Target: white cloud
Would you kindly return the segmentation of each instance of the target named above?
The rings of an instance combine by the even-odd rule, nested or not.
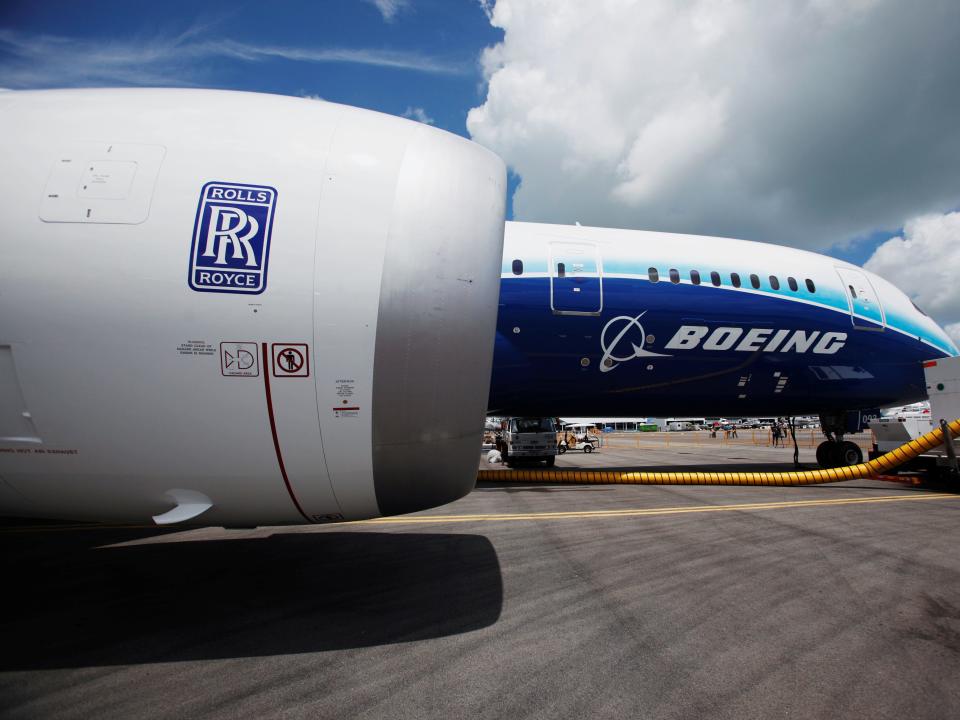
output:
[[[944,329],[956,345],[960,348],[960,323],[952,323],[945,326],[944,325]]]
[[[407,9],[410,5],[409,0],[365,0],[369,3],[375,6],[380,12],[385,22],[393,22],[401,11]]]
[[[922,308],[942,324],[955,340],[960,340],[960,283],[956,280],[960,272],[960,211],[945,214],[920,216],[905,223],[903,235],[883,242],[865,264],[865,268],[891,281],[909,295]]]
[[[960,199],[960,26],[960,3],[950,0],[903,3],[896,0],[694,0],[680,4],[672,0],[499,0],[492,9],[491,24],[504,30],[504,40],[483,52],[482,63],[488,83],[485,101],[469,113],[467,126],[473,138],[502,155],[522,179],[513,204],[518,219],[620,226],[736,236],[822,249],[875,230],[900,228],[904,218],[955,207]]]
[[[493,9],[494,4],[496,0],[478,0],[478,4],[479,4],[482,10],[488,19],[492,19]]]
[[[253,63],[276,59],[307,63],[343,63],[367,65],[435,74],[467,74],[471,69],[458,63],[413,52],[378,49],[281,46],[247,43],[210,35],[205,26],[196,26],[178,35],[125,38],[120,40],[82,40],[50,35],[31,35],[0,27],[0,51],[9,57],[0,64],[0,84],[14,88],[61,87],[85,85],[189,85],[202,83],[208,74],[213,60],[226,60]]]
[[[423,108],[408,106],[404,112],[402,117],[410,118],[425,124],[431,125],[435,124],[435,120],[427,114]]]
[[[252,61],[272,57],[295,61],[315,63],[351,63],[410,70],[436,74],[461,74],[467,70],[459,65],[413,52],[357,48],[305,48],[278,46],[257,45],[225,40],[206,43],[198,49],[203,52]]]

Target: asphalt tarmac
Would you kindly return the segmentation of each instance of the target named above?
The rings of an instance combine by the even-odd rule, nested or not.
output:
[[[525,718],[960,718],[960,495],[877,480],[798,488],[524,485],[488,483],[457,503],[416,515],[357,524],[247,530],[116,528],[9,522],[0,529],[5,606],[0,647],[0,716],[7,718],[413,718],[436,717]],[[656,467],[671,461],[690,467],[790,468],[784,449],[713,446],[662,452],[607,448],[590,456],[568,453],[557,466]]]

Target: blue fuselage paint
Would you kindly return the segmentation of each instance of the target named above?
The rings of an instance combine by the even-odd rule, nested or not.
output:
[[[914,334],[861,321],[854,323],[849,313],[773,296],[686,283],[606,276],[602,278],[602,308],[595,314],[571,314],[565,311],[597,312],[597,279],[584,283],[573,301],[552,302],[550,277],[502,277],[489,411],[501,415],[740,416],[795,415],[874,408],[916,401],[926,397],[921,361],[949,355]],[[673,341],[683,327],[698,343]],[[781,349],[797,330],[803,342]],[[822,341],[827,333],[835,333],[817,347],[811,337]],[[750,330],[755,330],[753,342],[744,342]]]

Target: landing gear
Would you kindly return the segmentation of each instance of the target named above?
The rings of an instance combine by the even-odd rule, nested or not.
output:
[[[840,466],[850,466],[859,464],[863,462],[863,454],[861,449],[857,444],[850,441],[842,441],[840,444]]]
[[[838,414],[825,414],[820,416],[822,430],[828,439],[820,444],[816,451],[816,459],[821,468],[825,469],[855,465],[863,462],[863,454],[861,448],[855,443],[843,440],[843,436],[847,428],[845,412]]]
[[[823,468],[833,468],[860,464],[863,460],[863,454],[861,448],[855,443],[849,441],[827,440],[820,444],[816,451],[817,462]]]
[[[816,450],[816,458],[818,465],[822,468],[829,468],[836,467],[839,460],[838,453],[835,452],[837,443],[828,440],[821,443]]]

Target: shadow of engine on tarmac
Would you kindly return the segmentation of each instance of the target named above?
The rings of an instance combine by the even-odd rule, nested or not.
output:
[[[348,532],[281,533],[261,538],[190,541],[103,547],[108,544],[156,534],[98,529],[78,532],[8,535],[0,539],[0,561],[7,609],[0,624],[3,640],[0,670],[42,669],[273,655],[373,646],[454,635],[490,626],[499,619],[503,600],[502,574],[496,553],[488,538],[479,535]]]

